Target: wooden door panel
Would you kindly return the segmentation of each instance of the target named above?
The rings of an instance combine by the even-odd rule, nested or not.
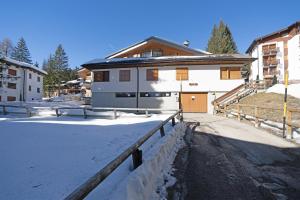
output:
[[[181,103],[183,111],[184,112],[207,112],[207,93],[182,93],[181,96]]]

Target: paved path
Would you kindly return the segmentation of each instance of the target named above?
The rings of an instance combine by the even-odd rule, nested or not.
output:
[[[193,200],[202,199],[223,199],[227,200],[242,199],[300,199],[300,146],[286,141],[278,137],[249,125],[230,119],[204,114],[184,114],[185,121],[194,121],[200,122],[200,126],[186,136],[187,146],[179,151],[174,164],[176,170],[175,175],[178,181],[174,186],[168,189],[168,199],[189,199]]]

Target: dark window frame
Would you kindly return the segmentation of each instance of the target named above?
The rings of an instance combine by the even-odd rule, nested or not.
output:
[[[7,84],[7,88],[12,89],[16,89],[17,84],[16,83],[12,83],[8,82]]]
[[[110,80],[110,71],[106,70],[108,71],[95,71],[94,74],[94,82],[109,82]]]
[[[171,97],[171,92],[141,92],[140,95],[140,97]]]
[[[136,93],[134,92],[117,92],[116,94],[115,92],[115,97],[118,98],[128,98],[132,97],[132,98],[136,97]]]

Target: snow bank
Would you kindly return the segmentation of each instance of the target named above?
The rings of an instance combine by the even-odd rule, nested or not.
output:
[[[288,87],[288,95],[295,96],[293,97],[300,98],[300,84],[290,84]],[[277,84],[271,87],[265,92],[270,93],[274,92],[272,93],[284,94],[285,90],[284,84]]]
[[[159,142],[155,144],[152,149],[147,152],[143,154],[143,164],[131,173],[120,185],[109,199],[114,200],[137,200],[144,199],[142,200],[153,199],[164,199],[166,195],[166,186],[175,183],[174,177],[172,181],[170,174],[172,168],[172,164],[175,158],[177,151],[184,145],[183,136],[185,132],[186,128],[185,124],[179,123],[172,129],[171,133],[167,134]]]

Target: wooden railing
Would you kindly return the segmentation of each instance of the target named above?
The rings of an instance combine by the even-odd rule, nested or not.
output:
[[[255,124],[256,128],[260,126],[262,121],[264,120],[273,121],[279,123],[283,123],[282,119],[283,109],[284,108],[276,108],[244,104],[235,104],[237,105],[227,106],[223,107],[225,108],[221,108],[217,111],[223,113],[226,117],[230,114],[236,116],[239,121],[240,121],[247,116],[248,116],[254,119]],[[300,128],[300,109],[290,108],[288,108],[287,111],[286,123],[287,127],[287,132],[291,137],[292,140],[293,138],[293,130],[296,129]],[[262,114],[262,111],[271,111],[274,113],[279,115],[280,117],[276,119],[274,118],[267,117],[266,114]],[[295,123],[293,117],[293,116],[297,115],[297,120],[299,120],[299,123]],[[244,108],[249,108],[247,109],[242,109]]]
[[[21,105],[14,105],[0,104],[0,108],[3,107],[0,110],[0,114],[2,110],[2,112],[5,116],[9,113],[27,114],[28,117],[31,117],[33,115],[33,111],[36,110],[42,110],[49,109],[55,111],[55,116],[59,117],[65,114],[61,111],[64,110],[82,110],[82,115],[85,119],[89,116],[87,112],[88,111],[98,112],[105,111],[113,111],[113,118],[116,119],[118,118],[118,112],[123,111],[135,111],[140,113],[144,113],[148,118],[150,112],[173,112],[178,110],[172,109],[165,109],[145,108],[118,108],[110,107],[112,108],[106,107],[94,107],[88,106],[68,107],[33,107]],[[20,112],[10,112],[6,109],[9,108],[17,108],[26,110],[26,113]]]
[[[174,114],[169,117],[169,118],[162,122],[142,137],[118,156],[112,161],[90,178],[84,183],[76,189],[69,195],[64,199],[67,200],[80,200],[84,198],[92,191],[106,178],[119,166],[131,155],[132,155],[133,165],[134,169],[135,169],[142,164],[142,151],[138,148],[143,144],[152,136],[158,131],[160,131],[161,137],[165,136],[164,125],[168,123],[171,119],[173,127],[175,124],[175,119],[178,115],[180,119],[181,122],[183,120],[182,115],[182,111],[180,110]]]
[[[26,111],[27,116],[30,117],[32,116],[32,111],[31,113],[32,109],[31,108],[27,106],[13,105],[9,105],[1,104],[0,107],[2,107],[2,109],[1,110],[3,115],[7,115],[9,113],[13,113],[24,114],[20,112],[8,112],[7,108],[16,108],[25,109]]]
[[[222,101],[236,93],[237,91],[246,86],[244,85],[246,84],[242,84],[238,86],[225,94],[216,99],[211,103],[213,104],[217,104]]]

